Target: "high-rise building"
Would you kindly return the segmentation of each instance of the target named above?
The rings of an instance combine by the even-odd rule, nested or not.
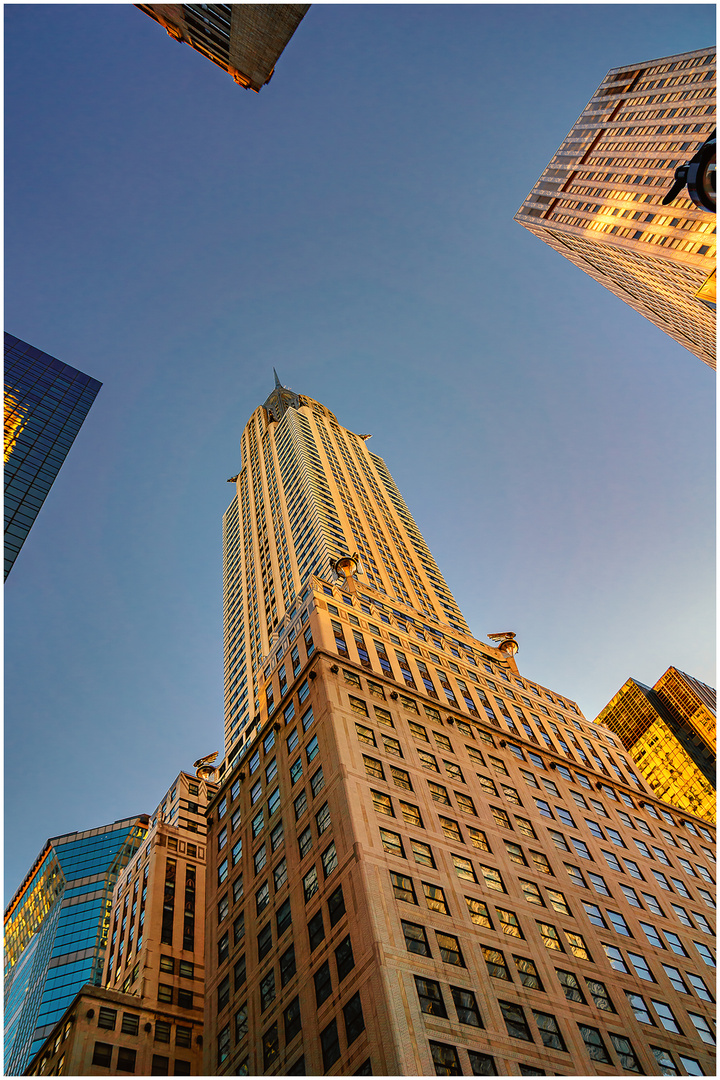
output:
[[[101,1075],[125,1073],[144,1075],[202,1075],[203,1049],[205,869],[206,851],[205,806],[217,787],[211,780],[214,769],[200,766],[197,776],[181,772],[153,815],[145,839],[120,875],[114,888],[108,923],[108,942],[101,985],[85,985],[65,1009],[28,1066],[29,1075]]]
[[[229,73],[237,84],[258,92],[271,78],[277,61],[311,4],[216,4],[212,5],[198,4],[175,5],[165,4],[135,4],[138,8],[163,26],[174,40],[186,43]]]
[[[72,367],[11,335],[5,333],[5,396],[4,421],[5,499],[5,579],[8,574],[87,414],[102,384]]]
[[[715,128],[714,47],[610,70],[514,218],[713,368],[715,364],[715,218],[683,194],[666,207],[661,202],[672,186],[675,169],[687,161]]]
[[[148,817],[131,817],[99,828],[61,835],[48,840],[10,903],[5,914],[5,1074],[20,1076],[79,989],[87,983],[101,984],[110,920],[111,896],[119,874],[135,852],[147,832]]]
[[[602,724],[617,735],[656,795],[685,812],[689,812],[716,823],[716,695],[714,689],[671,666],[652,689],[630,678],[597,717],[596,722]]]
[[[513,633],[495,635],[496,647],[472,637],[384,463],[319,403],[278,386],[244,430],[236,500],[224,518],[227,664],[244,654],[251,705],[249,722],[236,740],[231,719],[218,792],[208,806],[205,1072],[224,1075],[713,1074],[713,832],[707,824],[654,798],[613,734],[583,718],[574,702],[519,674]]]

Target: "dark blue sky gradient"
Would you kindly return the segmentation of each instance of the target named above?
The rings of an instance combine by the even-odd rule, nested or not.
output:
[[[130,5],[6,6],[6,326],[9,331],[105,383],[6,585],[6,887],[11,894],[47,836],[152,809],[178,770],[222,744],[221,517],[233,493],[225,479],[238,472],[240,430],[272,386],[272,365],[287,385],[324,402],[351,430],[374,433],[370,448],[386,460],[475,634],[515,629],[522,673],[574,698],[591,719],[629,675],[653,683],[672,662],[706,681],[714,680],[714,375],[697,359],[511,220],[514,213],[609,68],[712,44],[716,25],[713,5],[313,5],[259,96],[247,91]]]

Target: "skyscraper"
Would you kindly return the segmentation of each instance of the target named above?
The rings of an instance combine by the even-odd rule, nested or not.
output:
[[[138,8],[163,26],[174,40],[186,43],[229,73],[237,84],[258,92],[271,78],[278,59],[309,8],[311,4],[268,4],[264,5],[244,4],[189,4],[181,5],[159,4],[135,4]]]
[[[610,70],[514,218],[711,366],[715,367],[715,216],[694,205],[685,192],[668,207],[661,205],[673,182],[675,169],[686,162],[715,128],[714,47]]]
[[[79,989],[88,982],[100,985],[107,946],[112,891],[119,874],[146,835],[148,818],[133,817],[94,829],[62,835],[49,839],[7,908],[5,916],[5,1073],[20,1075]]]
[[[676,813],[652,796],[613,734],[585,720],[572,700],[519,675],[514,634],[497,634],[493,646],[472,637],[384,463],[321,404],[278,385],[243,433],[237,496],[225,518],[226,641],[229,671],[243,653],[251,704],[242,734],[234,739],[232,687],[228,751],[218,771],[221,786],[208,807],[205,1072],[227,1075],[677,1074],[712,1074],[713,832],[693,815]]]
[[[5,488],[5,579],[8,574],[87,414],[102,384],[96,380],[13,336],[5,333],[5,399],[4,432]]]
[[[652,689],[630,678],[595,719],[617,735],[656,795],[684,811],[693,813],[714,823],[716,819],[716,697],[714,689],[671,666]]]
[[[108,942],[101,985],[85,985],[67,1006],[28,1066],[30,1075],[92,1075],[110,1069],[112,1073],[135,1073],[141,1075],[201,1075],[203,1034],[205,874],[206,847],[205,806],[216,787],[209,778],[213,769],[201,767],[196,776],[181,772],[152,816],[147,834],[126,867],[120,873],[113,892],[108,921]]]

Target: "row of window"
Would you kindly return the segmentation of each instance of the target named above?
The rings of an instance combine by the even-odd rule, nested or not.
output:
[[[113,1063],[114,1045],[95,1041],[93,1053],[92,1064],[103,1068],[112,1069],[118,1073],[135,1073],[137,1052],[134,1048],[117,1047],[117,1055]],[[170,1060],[167,1056],[154,1054],[152,1058],[150,1075],[169,1075]],[[191,1075],[191,1061],[175,1058],[173,1075]],[[62,1074],[64,1061],[60,1060],[57,1067],[57,1076]]]

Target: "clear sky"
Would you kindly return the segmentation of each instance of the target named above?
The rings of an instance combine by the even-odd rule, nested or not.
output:
[[[6,7],[6,329],[105,383],[6,584],[6,892],[11,895],[48,836],[152,810],[178,771],[222,745],[221,516],[232,497],[242,426],[271,390],[273,365],[287,386],[322,401],[353,431],[374,433],[369,447],[386,460],[476,636],[514,629],[521,673],[573,698],[591,719],[630,675],[651,684],[672,664],[714,683],[714,375],[703,363],[513,221],[513,215],[609,68],[706,46],[714,41],[713,5],[313,5],[259,96],[246,90],[131,5],[10,5]]]

